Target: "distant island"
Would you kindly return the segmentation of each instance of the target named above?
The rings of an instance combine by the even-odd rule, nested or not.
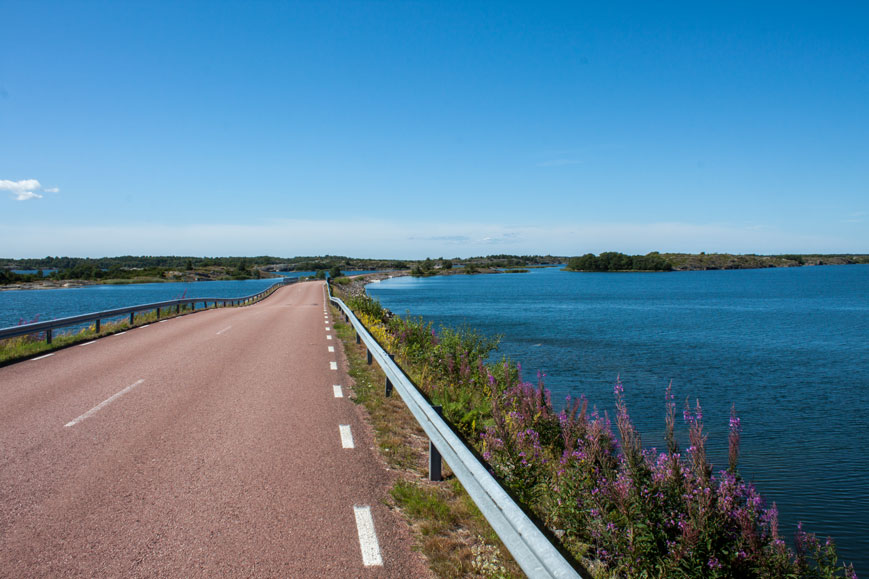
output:
[[[270,256],[242,257],[148,256],[126,256],[97,258],[53,257],[30,259],[0,258],[0,286],[4,289],[45,289],[86,285],[257,279],[274,277],[293,272],[310,272],[318,278],[326,278],[327,271],[332,278],[364,271],[387,271],[422,277],[437,275],[512,273],[524,273],[532,268],[565,265],[568,271],[602,272],[715,270],[869,263],[869,254],[794,254],[772,255],[705,253],[696,254],[651,252],[644,255],[629,255],[617,252],[604,252],[598,255],[590,253],[574,257],[546,255],[513,255],[503,254],[462,258],[426,258],[422,260],[374,259],[327,255],[285,258]]]
[[[812,254],[793,254],[771,255],[712,253],[702,252],[698,254],[653,252],[643,255],[628,255],[617,252],[604,252],[598,255],[590,253],[568,259],[566,269],[572,271],[600,272],[655,271],[685,271],[750,269],[820,265],[837,265],[869,263],[869,254],[834,254],[830,255]]]
[[[128,256],[93,258],[65,257],[51,257],[28,259],[0,258],[0,287],[7,289],[46,289],[87,285],[261,279],[293,272],[312,272],[315,277],[324,278],[328,271],[331,277],[362,271],[394,271],[423,276],[451,273],[486,273],[521,272],[523,268],[565,264],[567,257],[496,255],[466,258],[411,260],[354,258],[343,256],[324,255],[286,258],[271,256],[239,257],[153,256]]]

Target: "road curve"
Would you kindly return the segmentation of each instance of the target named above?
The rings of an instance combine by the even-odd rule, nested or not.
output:
[[[358,407],[337,394],[335,386],[347,385],[343,353],[332,331],[322,282],[289,285],[255,306],[213,310],[168,320],[0,369],[0,577],[88,576],[93,577],[425,577],[431,574],[413,547],[406,525],[382,503],[391,483]]]

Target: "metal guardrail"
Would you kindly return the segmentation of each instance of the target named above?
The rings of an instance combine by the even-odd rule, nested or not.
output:
[[[438,414],[342,300],[332,296],[330,290],[330,298],[343,312],[368,350],[369,356],[378,362],[387,379],[398,392],[413,415],[524,572],[531,578],[579,578],[579,574],[506,492],[488,471]]]
[[[41,322],[26,324],[0,329],[0,339],[45,332],[46,342],[51,344],[53,331],[59,328],[79,325],[90,322],[95,322],[96,329],[99,333],[101,320],[129,314],[130,318],[130,325],[133,325],[135,313],[156,310],[158,320],[162,309],[175,307],[178,314],[182,306],[193,305],[193,311],[197,311],[196,304],[203,303],[203,309],[208,309],[208,304],[219,307],[246,305],[257,302],[271,294],[279,287],[297,282],[299,278],[290,278],[274,284],[262,291],[249,296],[237,298],[210,298],[206,297],[177,299],[85,314]]]

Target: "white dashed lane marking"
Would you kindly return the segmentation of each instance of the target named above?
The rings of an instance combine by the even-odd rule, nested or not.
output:
[[[349,425],[339,425],[339,429],[342,447],[342,448],[347,449],[351,449],[355,448],[351,430]]]
[[[144,378],[139,380],[110,397],[88,411],[71,421],[65,424],[65,427],[69,427],[74,426],[90,417],[103,408],[144,382]]]
[[[338,385],[333,385],[333,389],[334,397],[337,398],[343,398],[342,386]]]
[[[228,331],[232,327],[231,325],[227,327],[222,329],[217,332],[216,331],[216,335],[220,335]]]
[[[34,361],[44,359],[50,357],[54,355],[54,353],[50,353],[31,359]]]
[[[332,340],[332,336],[331,335],[327,335],[326,338],[328,340]]]
[[[334,352],[334,348],[333,346],[329,346],[328,348],[328,352],[332,353]]]
[[[363,563],[364,566],[382,566],[383,563],[372,516],[370,506],[364,505],[355,505],[354,510]]]
[[[331,361],[330,364],[330,369],[333,370],[337,370],[337,363],[333,361]]]
[[[91,345],[97,342],[95,341],[97,340],[93,340],[79,345],[79,347],[82,347]]]

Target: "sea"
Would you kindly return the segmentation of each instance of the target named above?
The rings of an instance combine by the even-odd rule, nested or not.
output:
[[[806,530],[835,540],[841,561],[853,562],[858,575],[869,573],[869,275],[869,264],[744,270],[649,273],[580,273],[554,268],[532,269],[528,273],[395,278],[367,285],[368,292],[396,314],[421,316],[437,325],[471,328],[502,339],[491,361],[508,358],[521,364],[525,381],[543,380],[558,407],[567,396],[586,396],[590,405],[615,416],[613,387],[618,378],[623,383],[629,411],[642,434],[644,446],[664,448],[665,390],[670,383],[678,403],[701,403],[710,457],[717,470],[727,468],[727,436],[731,407],[735,407],[742,424],[740,473],[754,483],[768,504],[777,504],[781,534],[792,537],[800,520]],[[676,433],[682,446],[689,446],[684,424]]]
[[[30,290],[0,290],[0,329],[34,321],[43,321],[144,304],[148,304],[180,298],[237,298],[256,294],[284,278],[314,276],[314,271],[296,271],[292,272],[278,272],[279,277],[252,280],[181,282],[110,285],[94,285],[66,288]],[[348,276],[374,272],[368,271],[347,271]]]

